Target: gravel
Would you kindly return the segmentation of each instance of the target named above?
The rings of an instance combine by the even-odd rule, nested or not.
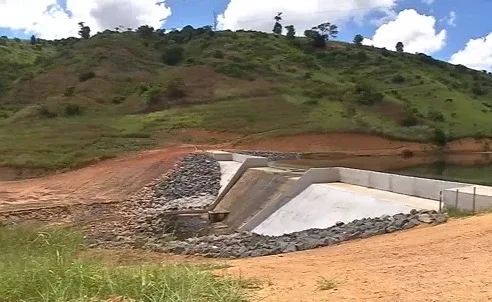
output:
[[[385,215],[375,218],[367,218],[350,222],[346,224],[339,222],[335,226],[325,229],[312,229],[279,236],[265,236],[247,232],[216,236],[212,235],[198,238],[191,238],[184,241],[174,241],[162,246],[157,245],[153,246],[154,250],[185,255],[199,255],[214,258],[234,258],[255,257],[279,254],[312,249],[337,244],[345,241],[373,236],[412,228],[422,224],[430,224],[435,225],[446,222],[447,218],[445,214],[440,214],[435,211],[419,211],[413,210],[410,214]]]
[[[264,157],[268,159],[270,161],[291,160],[299,160],[301,156],[300,153],[284,153],[280,152],[262,151],[242,151],[234,150],[234,153],[237,153],[247,155]]]

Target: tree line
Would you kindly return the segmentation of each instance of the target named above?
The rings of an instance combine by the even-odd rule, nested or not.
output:
[[[305,31],[304,34],[310,41],[313,47],[320,48],[324,48],[327,42],[331,38],[336,38],[339,32],[338,30],[338,26],[329,22],[325,22],[320,24]],[[288,25],[283,27],[281,23],[283,13],[279,11],[274,18],[275,22],[272,32],[278,37],[282,35],[284,27],[287,30],[286,37],[287,39],[291,40],[295,38],[296,32],[294,25]],[[353,43],[358,46],[362,46],[364,38],[361,34],[356,34],[353,40]],[[398,42],[395,47],[396,51],[400,52],[404,52],[404,46],[403,42]]]
[[[338,30],[338,26],[329,22],[325,22],[304,31],[304,36],[308,38],[312,46],[316,48],[322,48],[326,47],[326,43],[332,38],[336,38],[339,32]],[[281,26],[283,12],[278,12],[274,19],[275,21],[272,32],[279,38],[283,33],[284,28],[287,30],[286,35],[286,39],[293,40],[296,36],[296,31],[294,25]],[[79,36],[83,39],[89,39],[91,36],[91,29],[83,22],[79,22]],[[155,31],[154,28],[147,25],[142,25],[135,31],[144,37],[148,37],[153,35]],[[358,46],[362,46],[364,38],[361,34],[356,34],[353,40],[353,43]],[[404,46],[403,42],[398,42],[395,47],[397,52],[404,52]],[[34,45],[39,44],[39,39],[32,35],[31,40],[31,44]],[[162,28],[156,31],[159,34],[164,34],[165,32]],[[116,27],[116,31],[120,31],[120,27]],[[203,28],[211,30],[210,26]],[[190,27],[188,26],[182,29]],[[130,27],[128,30],[132,30]]]

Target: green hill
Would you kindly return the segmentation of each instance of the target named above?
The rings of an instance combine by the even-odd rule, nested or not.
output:
[[[0,165],[57,168],[67,167],[97,158],[113,156],[119,152],[153,147],[177,139],[173,134],[176,129],[197,128],[265,137],[336,131],[368,132],[396,138],[443,143],[454,138],[492,136],[492,75],[441,62],[423,54],[397,53],[389,50],[330,41],[325,49],[313,48],[305,38],[288,39],[258,32],[213,32],[207,28],[195,29],[186,26],[182,31],[165,34],[158,32],[104,32],[84,41],[74,38],[57,41],[41,41],[35,46],[26,41],[0,39]],[[181,140],[194,141],[193,136]]]

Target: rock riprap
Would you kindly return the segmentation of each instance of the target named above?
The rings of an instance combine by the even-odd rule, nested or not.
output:
[[[282,152],[260,151],[255,151],[239,150],[235,150],[231,152],[247,155],[263,157],[267,158],[270,161],[291,160],[297,160],[301,157],[299,153],[286,152]]]
[[[347,224],[340,222],[330,228],[322,229],[312,229],[279,236],[267,236],[246,232],[226,235],[191,238],[184,241],[175,241],[165,245],[165,247],[154,247],[154,249],[184,255],[198,255],[215,258],[239,258],[264,256],[306,250],[338,244],[345,241],[373,236],[412,228],[422,224],[438,225],[447,221],[447,216],[433,211],[420,211],[412,210],[410,214],[385,215],[375,218],[367,218],[353,221]]]
[[[197,153],[189,155],[184,158],[180,161],[166,174],[155,180],[134,196],[131,199],[142,207],[157,213],[186,210],[203,210],[210,206],[215,200],[219,192],[220,188],[221,171],[219,163],[209,155]]]

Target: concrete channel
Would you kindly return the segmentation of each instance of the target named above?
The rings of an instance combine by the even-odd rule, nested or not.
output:
[[[280,235],[315,228],[327,228],[338,222],[348,222],[358,219],[408,212],[413,209],[420,210],[440,210],[444,207],[453,207],[468,211],[484,211],[492,208],[492,188],[470,184],[406,176],[362,170],[343,168],[317,168],[301,173],[268,166],[267,158],[217,151],[209,151],[211,155],[219,161],[222,172],[221,189],[218,198],[209,211],[209,216],[235,230],[252,232],[267,235]]]

